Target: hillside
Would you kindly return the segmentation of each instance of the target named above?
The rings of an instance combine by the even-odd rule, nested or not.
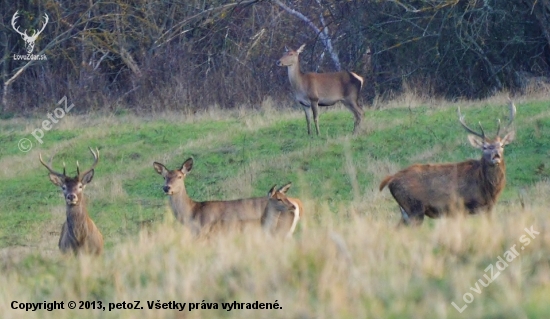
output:
[[[550,316],[550,222],[548,218],[550,162],[550,113],[547,101],[517,101],[516,140],[505,149],[508,183],[491,220],[482,216],[428,220],[419,228],[395,229],[400,213],[388,190],[377,191],[382,178],[411,164],[451,162],[480,157],[480,152],[470,146],[456,114],[457,105],[473,127],[480,120],[489,136],[495,133],[498,118],[507,122],[508,111],[503,98],[476,103],[462,102],[440,106],[388,107],[366,110],[362,134],[352,136],[353,116],[343,108],[320,113],[321,137],[308,137],[302,110],[279,110],[267,104],[258,110],[210,110],[193,114],[170,112],[144,117],[129,114],[109,115],[94,113],[64,117],[44,134],[41,145],[32,134],[46,118],[46,111],[34,114],[33,120],[16,118],[0,121],[0,199],[0,286],[11,288],[0,291],[0,318],[136,318],[134,310],[68,310],[27,312],[11,309],[13,302],[71,301],[101,301],[107,308],[109,302],[138,301],[148,309],[147,301],[208,303],[259,302],[277,303],[283,308],[277,310],[142,310],[139,318],[471,318],[541,318]],[[194,240],[187,229],[175,223],[161,187],[164,180],[153,171],[153,160],[172,168],[179,167],[187,157],[194,157],[195,165],[186,180],[187,191],[194,200],[229,199],[265,195],[273,184],[294,183],[288,194],[303,199],[306,215],[293,240],[280,241],[256,232],[215,237],[209,240]],[[57,243],[65,212],[60,191],[48,180],[46,169],[37,161],[40,152],[47,162],[54,153],[53,166],[61,170],[63,161],[72,175],[76,170],[76,160],[84,168],[93,162],[87,146],[100,148],[100,161],[93,180],[85,191],[89,199],[88,210],[107,242],[102,258],[60,256]],[[487,288],[476,283],[513,245],[525,247]],[[33,144],[29,152],[22,152],[17,145],[25,137]],[[520,238],[528,233],[525,228],[538,231],[527,246]],[[472,293],[473,301],[468,304],[463,299],[464,293]],[[468,307],[460,314],[450,303]]]

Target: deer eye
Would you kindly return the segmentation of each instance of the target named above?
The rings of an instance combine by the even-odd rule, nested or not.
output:
[[[62,185],[61,189],[62,187],[62,190],[66,191],[65,190],[67,189],[66,185]]]

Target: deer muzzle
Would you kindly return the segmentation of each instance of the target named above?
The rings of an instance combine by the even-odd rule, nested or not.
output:
[[[77,195],[73,193],[70,193],[66,195],[66,203],[69,205],[76,205],[78,202],[78,197]]]
[[[492,164],[496,165],[500,164],[502,158],[500,154],[498,152],[494,152],[496,153],[491,154],[491,160]]]
[[[171,194],[173,193],[170,186],[169,185],[165,185],[164,187],[163,185],[163,192],[164,190],[165,194],[169,195],[173,195]]]

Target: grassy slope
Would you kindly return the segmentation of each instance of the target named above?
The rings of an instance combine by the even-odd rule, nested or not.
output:
[[[9,309],[9,301],[78,300],[100,299],[106,302],[130,300],[225,301],[280,301],[284,310],[247,312],[195,311],[186,314],[193,318],[230,317],[288,318],[427,317],[460,317],[450,303],[463,304],[462,297],[482,274],[484,269],[519,239],[523,228],[535,223],[535,229],[547,229],[550,225],[546,217],[549,166],[550,116],[547,102],[518,103],[517,140],[506,149],[508,185],[500,201],[492,225],[482,218],[429,221],[420,229],[394,232],[399,213],[388,192],[378,193],[378,182],[386,175],[415,162],[458,161],[480,155],[466,143],[466,134],[457,122],[456,105],[448,108],[398,108],[366,112],[366,133],[356,137],[347,134],[352,130],[352,115],[345,111],[332,111],[321,114],[322,138],[308,138],[302,113],[246,112],[187,118],[180,114],[158,115],[152,120],[130,116],[65,117],[52,131],[46,132],[43,144],[24,154],[17,149],[17,142],[41,124],[41,117],[30,125],[18,119],[1,122],[0,179],[0,246],[2,250],[0,285],[14,288],[0,295],[0,309]],[[162,180],[152,169],[152,161],[161,161],[171,168],[180,165],[189,155],[195,157],[194,169],[185,181],[191,196],[197,200],[263,196],[274,183],[294,182],[290,194],[305,199],[308,228],[300,230],[295,241],[282,243],[254,235],[215,239],[208,243],[192,241],[185,230],[173,225],[161,188]],[[490,286],[479,295],[464,314],[471,318],[514,318],[550,314],[546,301],[550,296],[550,234],[546,231]],[[92,163],[87,146],[99,146],[101,158],[93,181],[87,189],[90,213],[106,239],[106,256],[98,260],[61,258],[57,250],[58,233],[65,214],[60,193],[48,180],[46,171],[38,162],[38,151],[49,157],[55,153],[54,168],[66,162],[71,173],[77,158],[83,167]],[[504,105],[480,105],[462,110],[471,125],[481,120],[487,132],[495,132],[496,118],[508,113]],[[82,315],[99,318],[99,312],[66,310],[59,313],[34,313],[37,317]],[[174,318],[174,312],[150,311],[142,317]],[[135,317],[131,310],[108,313],[114,317]],[[527,201],[525,210],[519,206],[519,193]],[[2,318],[18,314],[8,310]]]

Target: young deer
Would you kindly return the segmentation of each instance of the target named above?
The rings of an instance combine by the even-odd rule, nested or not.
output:
[[[276,190],[276,184],[268,191],[268,201],[263,213],[261,221],[262,228],[272,234],[277,234],[279,235],[286,234],[286,237],[291,237],[294,232],[299,220],[303,215],[303,209],[301,201],[296,198],[290,198],[286,196],[286,193],[292,184],[290,182]]]
[[[319,106],[330,106],[340,101],[352,112],[355,118],[354,127],[354,134],[358,132],[363,116],[363,111],[358,103],[359,93],[362,87],[364,80],[361,76],[349,71],[345,71],[326,73],[301,73],[299,65],[299,54],[303,51],[305,44],[295,51],[285,48],[287,52],[275,63],[279,66],[288,67],[288,76],[296,99],[303,107],[307,122],[308,134],[311,135],[310,124],[310,116],[308,109],[310,108],[313,115],[317,135],[319,135],[319,127],[318,120]]]
[[[96,154],[90,147],[90,150],[94,158],[94,162],[90,168],[84,172],[80,173],[78,161],[77,162],[77,175],[73,178],[66,175],[65,164],[63,162],[63,173],[59,173],[53,170],[50,165],[43,162],[41,154],[39,156],[40,162],[48,169],[51,182],[62,189],[66,205],[66,220],[62,227],[61,234],[58,246],[63,253],[67,253],[71,250],[76,254],[80,253],[95,254],[101,254],[103,247],[103,236],[89,216],[87,211],[83,191],[87,184],[91,182],[94,174],[94,169],[99,161],[99,152],[96,148]]]
[[[223,201],[212,201],[196,202],[189,197],[186,191],[184,182],[185,178],[192,168],[193,164],[193,159],[189,158],[183,164],[180,169],[168,170],[163,164],[156,162],[153,164],[155,171],[165,179],[165,183],[163,187],[164,193],[170,196],[170,204],[175,217],[181,223],[189,226],[196,235],[207,230],[214,226],[224,226],[231,225],[242,226],[246,224],[255,224],[259,226],[262,213],[267,203],[267,198],[263,197],[233,200]]]
[[[468,135],[469,142],[474,147],[482,150],[482,157],[478,160],[470,160],[458,163],[442,164],[413,165],[391,176],[387,176],[380,184],[380,192],[387,184],[391,193],[399,205],[402,215],[402,223],[418,225],[422,223],[425,215],[432,218],[436,218],[455,210],[464,209],[472,215],[483,210],[490,213],[505,185],[505,177],[504,146],[512,142],[515,137],[515,130],[507,132],[515,117],[516,111],[515,105],[510,101],[510,119],[506,128],[504,137],[500,138],[500,120],[498,120],[498,129],[495,139],[487,138],[480,122],[480,133],[473,130],[465,124],[464,119],[458,108],[459,121],[464,128],[473,135]]]

